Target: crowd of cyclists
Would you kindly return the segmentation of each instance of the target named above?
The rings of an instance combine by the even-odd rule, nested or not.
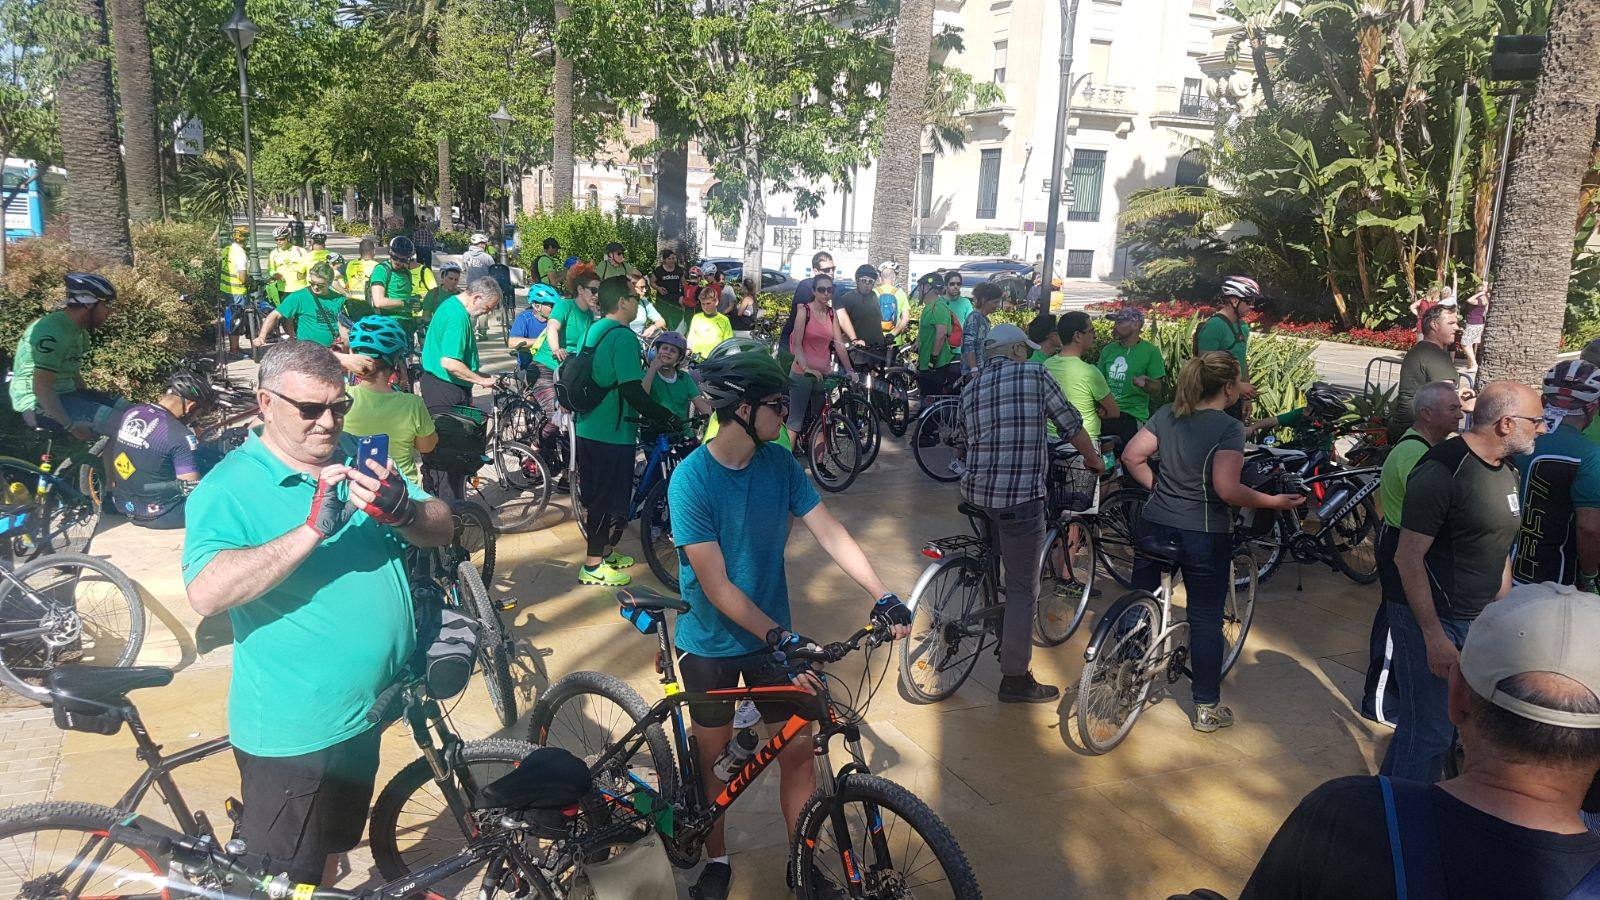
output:
[[[560,490],[581,492],[582,586],[628,587],[636,560],[622,551],[642,440],[667,432],[699,445],[674,470],[667,494],[685,612],[676,622],[682,687],[689,692],[790,683],[772,654],[820,646],[795,630],[784,553],[790,519],[799,519],[862,593],[865,614],[899,640],[914,618],[823,501],[798,461],[801,434],[836,374],[861,379],[909,367],[920,403],[959,396],[956,460],[965,512],[991,522],[1005,570],[1000,700],[1053,703],[1060,691],[1033,678],[1029,637],[1045,531],[1049,446],[1069,442],[1096,478],[1123,477],[1149,492],[1134,530],[1133,586],[1154,591],[1165,568],[1177,569],[1186,591],[1193,730],[1209,734],[1235,722],[1221,695],[1224,615],[1243,508],[1295,511],[1320,498],[1301,484],[1266,493],[1249,476],[1250,438],[1326,419],[1326,408],[1255,416],[1248,352],[1253,313],[1269,301],[1250,277],[1225,278],[1181,368],[1172,372],[1132,305],[1110,313],[1112,340],[1099,348],[1089,312],[1040,313],[1024,328],[991,320],[1007,298],[992,282],[965,291],[960,270],[936,270],[903,289],[895,264],[861,265],[841,294],[832,256],[819,252],[779,321],[764,321],[754,278],[730,286],[716,266],[687,266],[671,250],[646,274],[614,243],[593,263],[566,256],[555,238],[543,240],[522,308],[481,233],[459,259],[428,266],[409,237],[362,241],[357,259],[339,260],[314,228],[304,248],[281,226],[260,287],[271,307],[256,334],[229,334],[229,346],[272,344],[260,366],[258,428],[226,457],[189,427],[216,401],[208,378],[180,370],[154,402],[131,404],[79,384],[90,333],[115,313],[115,290],[101,275],[68,274],[62,304],[30,325],[16,348],[11,403],[31,428],[87,441],[99,434],[114,508],[149,528],[189,527],[182,564],[191,604],[203,614],[230,613],[237,642],[229,714],[245,790],[245,836],[293,864],[296,879],[317,884],[330,857],[354,847],[352,808],[366,809],[373,787],[377,738],[364,713],[407,660],[416,640],[395,545],[449,541],[449,510],[465,501],[483,449],[488,327],[496,320],[536,416],[521,426]],[[1496,709],[1549,727],[1571,774],[1600,767],[1600,697],[1546,686],[1499,695],[1502,680],[1545,670],[1599,692],[1584,666],[1529,670],[1516,653],[1491,676],[1466,669],[1474,619],[1516,585],[1566,584],[1593,593],[1600,568],[1600,341],[1547,374],[1541,392],[1506,383],[1465,390],[1456,385],[1454,310],[1441,304],[1421,315],[1419,345],[1406,356],[1388,429],[1367,430],[1381,469],[1381,515],[1360,538],[1375,545],[1383,599],[1374,623],[1374,670],[1389,688],[1372,717],[1397,725],[1382,774],[1432,783],[1446,772],[1461,679]],[[713,766],[733,735],[731,703],[690,704],[707,792],[722,790]],[[782,811],[791,828],[817,784],[808,743],[797,740],[779,756]],[[242,227],[220,257],[224,298],[254,295]],[[719,829],[691,895],[726,898],[733,873]],[[1600,862],[1600,839],[1568,829],[1562,851]],[[1559,882],[1570,888],[1589,870],[1563,857]],[[1537,828],[1467,799],[1468,805],[1525,832]],[[347,640],[352,615],[372,624],[360,643]],[[383,603],[351,608],[355,585]],[[311,676],[285,664],[319,656]],[[1259,871],[1246,895],[1271,896]],[[761,708],[767,722],[783,722],[790,710]],[[1527,865],[1555,865],[1531,850]]]

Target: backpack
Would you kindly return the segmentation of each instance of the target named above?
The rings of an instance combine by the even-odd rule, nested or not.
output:
[[[473,475],[485,464],[488,441],[487,431],[482,412],[474,408],[457,406],[451,410],[437,414],[434,419],[438,440],[435,449],[422,456],[423,463],[429,468],[452,474]]]
[[[626,326],[617,324],[594,342],[563,362],[558,371],[556,389],[557,398],[562,407],[574,413],[585,414],[595,410],[617,385],[602,386],[595,381],[593,370],[595,356],[605,340],[618,331],[633,332]]]
[[[1191,336],[1191,356],[1198,356],[1200,352],[1198,348],[1198,342],[1201,331],[1212,319],[1221,318],[1221,313],[1215,313],[1197,326]],[[1243,339],[1242,333],[1238,326],[1230,324],[1230,329],[1235,340],[1224,350],[1229,351]]]
[[[387,291],[387,282],[392,270],[387,262],[375,262],[367,272],[367,280],[364,285],[364,299],[370,309],[372,298],[372,288],[374,281],[378,281],[378,274],[381,269],[383,273],[383,280]]]
[[[896,323],[898,319],[898,305],[896,296],[891,293],[879,294],[879,306],[880,318],[883,323],[890,324]]]

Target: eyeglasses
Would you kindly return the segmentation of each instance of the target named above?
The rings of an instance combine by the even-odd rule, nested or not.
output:
[[[1534,416],[1512,415],[1508,414],[1502,418],[1515,419],[1533,423],[1537,426],[1541,426],[1546,422],[1543,416]]]
[[[782,416],[790,410],[790,399],[786,396],[771,400],[761,401],[756,404],[756,409],[765,408],[770,408]]]
[[[354,402],[353,398],[347,394],[332,403],[307,402],[295,400],[274,390],[262,388],[268,393],[295,407],[302,419],[309,422],[318,420],[326,413],[331,412],[335,419],[343,419],[352,407]]]

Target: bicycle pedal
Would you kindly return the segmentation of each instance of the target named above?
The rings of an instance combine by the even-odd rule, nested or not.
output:
[[[517,606],[517,600],[513,597],[508,597],[495,602],[498,608],[502,612],[514,611]]]

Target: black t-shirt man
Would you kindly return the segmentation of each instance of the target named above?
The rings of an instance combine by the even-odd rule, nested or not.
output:
[[[870,347],[879,348],[885,344],[885,336],[881,326],[882,318],[877,296],[873,293],[854,289],[842,295],[836,302],[835,307],[848,315],[857,338]]]
[[[1386,815],[1377,777],[1351,776],[1330,780],[1305,797],[1274,836],[1239,900],[1390,900],[1397,897]],[[1521,827],[1475,809],[1436,785],[1430,789],[1442,866],[1450,900],[1559,900],[1566,897],[1592,867],[1600,862],[1600,837],[1592,833],[1567,835]]]
[[[1439,617],[1472,620],[1500,591],[1510,550],[1520,531],[1521,517],[1517,472],[1508,459],[1493,467],[1477,456],[1459,435],[1432,447],[1418,462],[1407,481],[1401,528],[1435,538],[1423,559]]]
[[[1457,374],[1452,353],[1432,342],[1424,340],[1419,342],[1408,351],[1403,359],[1398,380],[1396,397],[1391,410],[1388,427],[1390,443],[1394,443],[1416,421],[1413,399],[1417,391],[1427,384],[1437,381],[1456,381]]]
[[[677,266],[670,270],[659,264],[653,271],[652,275],[658,287],[659,294],[658,301],[659,305],[669,305],[675,307],[681,307],[683,294],[683,269]]]
[[[199,472],[195,457],[198,441],[190,429],[163,407],[153,404],[137,404],[125,410],[112,445],[105,454],[110,463],[110,482],[113,501],[117,509],[136,522],[149,523],[178,512],[187,494],[178,477]],[[179,516],[174,525],[183,524]]]

